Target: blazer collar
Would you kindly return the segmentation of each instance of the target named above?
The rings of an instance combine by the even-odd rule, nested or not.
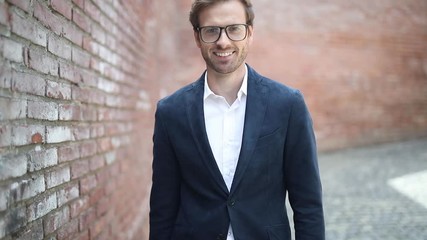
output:
[[[267,105],[268,88],[262,82],[263,77],[258,74],[249,66],[247,66],[248,71],[247,94],[247,101],[241,151],[239,157],[238,163],[231,188],[229,192],[217,165],[210,147],[206,131],[204,117],[203,104],[205,72],[197,81],[193,83],[186,98],[187,108],[187,115],[192,134],[195,140],[197,148],[206,166],[217,184],[225,194],[233,194],[244,175],[246,169],[251,160],[251,156],[260,133],[260,126],[262,125]]]

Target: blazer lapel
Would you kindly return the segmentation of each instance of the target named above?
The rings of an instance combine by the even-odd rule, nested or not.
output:
[[[216,162],[210,146],[205,126],[203,105],[204,85],[204,74],[200,79],[193,84],[193,88],[189,91],[192,91],[191,94],[187,94],[187,115],[192,134],[195,140],[197,149],[200,153],[205,164],[208,170],[217,183],[220,188],[228,195],[228,190],[220,171]]]
[[[262,77],[256,73],[253,69],[248,66],[248,92],[245,116],[245,120],[243,133],[242,144],[237,167],[234,177],[230,192],[230,194],[233,194],[238,186],[251,159],[252,153],[255,147],[260,134],[261,125],[263,124],[264,116],[266,111],[267,105],[268,88],[262,84]]]

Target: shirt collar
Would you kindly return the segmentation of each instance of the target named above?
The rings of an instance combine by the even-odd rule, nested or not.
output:
[[[237,98],[240,102],[242,96],[244,95],[247,96],[247,88],[248,70],[246,64],[245,65],[245,73],[242,84],[237,94]],[[204,82],[204,100],[206,100],[210,95],[216,96],[216,95],[209,87],[207,80],[207,73],[205,73]]]

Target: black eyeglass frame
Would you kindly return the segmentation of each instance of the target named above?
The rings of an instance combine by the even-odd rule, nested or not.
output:
[[[199,34],[199,38],[205,43],[213,43],[217,42],[220,38],[224,29],[225,32],[227,37],[232,41],[239,42],[237,41],[242,41],[246,39],[248,34],[248,27],[251,25],[247,24],[232,24],[224,27],[216,26],[211,26],[197,27],[196,29]],[[234,26],[245,26],[245,36],[240,40],[234,40],[228,35],[228,31],[226,29]],[[214,27],[221,29],[218,35],[218,38],[214,41],[206,41],[203,39],[201,31],[205,28],[211,28]]]

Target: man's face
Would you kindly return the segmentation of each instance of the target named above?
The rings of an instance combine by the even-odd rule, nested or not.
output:
[[[232,73],[240,67],[242,67],[248,53],[249,45],[251,44],[253,36],[253,27],[248,25],[248,33],[246,38],[241,41],[233,41],[228,38],[224,30],[223,29],[219,40],[213,43],[206,43],[201,40],[198,32],[195,32],[195,38],[197,45],[200,49],[203,57],[207,65],[208,70],[214,71],[218,73],[225,74]],[[226,1],[217,3],[207,8],[200,12],[199,19],[200,27],[211,26],[218,26],[223,27],[235,24],[246,24],[246,14],[243,4],[239,1]]]

